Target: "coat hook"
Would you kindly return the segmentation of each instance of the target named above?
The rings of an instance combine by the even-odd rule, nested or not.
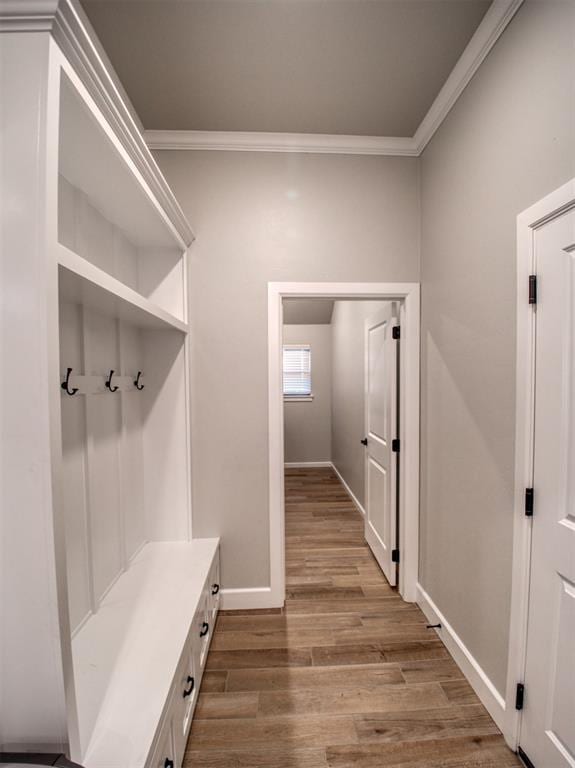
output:
[[[106,388],[108,388],[110,392],[115,392],[117,391],[119,387],[117,386],[112,386],[112,380],[114,372],[114,369],[111,369],[109,375],[109,376],[105,383]]]
[[[78,392],[78,388],[74,388],[70,389],[69,386],[69,380],[73,369],[69,367],[67,369],[65,381],[61,383],[61,388],[66,391],[68,395],[72,396]]]
[[[144,389],[144,385],[140,383],[140,379],[142,372],[138,370],[137,376],[133,383],[136,388],[136,389],[140,391]]]

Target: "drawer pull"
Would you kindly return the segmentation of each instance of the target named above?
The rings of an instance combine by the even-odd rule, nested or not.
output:
[[[185,689],[183,693],[183,698],[190,696],[194,689],[195,683],[194,679],[192,676],[188,676],[187,679],[187,683],[189,684],[189,688]]]
[[[168,758],[166,758],[164,764],[164,768],[174,768],[174,761]]]
[[[220,590],[220,585],[218,584],[214,584],[212,587],[211,594],[213,595],[217,595]]]
[[[204,637],[208,634],[209,630],[209,625],[207,622],[203,622],[201,631],[200,632],[200,637]]]

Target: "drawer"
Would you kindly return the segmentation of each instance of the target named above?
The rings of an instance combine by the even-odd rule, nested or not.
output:
[[[219,606],[221,589],[220,588],[220,574],[219,549],[216,553],[208,579],[209,592],[208,599],[209,611],[211,619],[211,623],[214,624]]]
[[[202,595],[195,617],[192,635],[192,649],[196,658],[196,672],[199,678],[204,666],[212,630],[213,630],[213,622],[210,621],[211,618],[208,605],[208,595],[207,586],[205,586]]]
[[[177,763],[174,748],[172,728],[172,723],[170,718],[168,718],[153,758],[150,764],[150,768],[179,768],[179,764]]]
[[[172,705],[172,729],[177,765],[182,763],[199,689],[200,681],[196,674],[196,659],[192,649],[188,648],[185,653],[179,668],[176,683]]]

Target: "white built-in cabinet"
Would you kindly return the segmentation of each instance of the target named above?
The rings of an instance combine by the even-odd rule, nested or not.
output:
[[[217,611],[220,587],[218,539],[193,539],[191,508],[187,254],[194,235],[145,145],[136,120],[76,0],[0,0],[0,125],[2,133],[2,279],[0,283],[2,350],[2,459],[0,565],[1,652],[0,657],[0,748],[61,751],[88,768],[174,768],[181,765]]]

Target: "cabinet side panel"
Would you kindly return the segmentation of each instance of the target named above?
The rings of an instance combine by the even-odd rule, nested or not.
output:
[[[1,411],[0,472],[0,601],[1,629],[0,668],[0,743],[7,747],[49,745],[55,750],[65,750],[67,739],[66,714],[58,605],[52,491],[52,464],[49,417],[52,363],[49,355],[57,352],[57,307],[51,303],[56,291],[56,270],[46,254],[46,115],[48,92],[49,35],[45,33],[3,34],[0,48],[1,136],[0,186],[4,202],[1,214],[0,337],[1,360],[0,393]]]

